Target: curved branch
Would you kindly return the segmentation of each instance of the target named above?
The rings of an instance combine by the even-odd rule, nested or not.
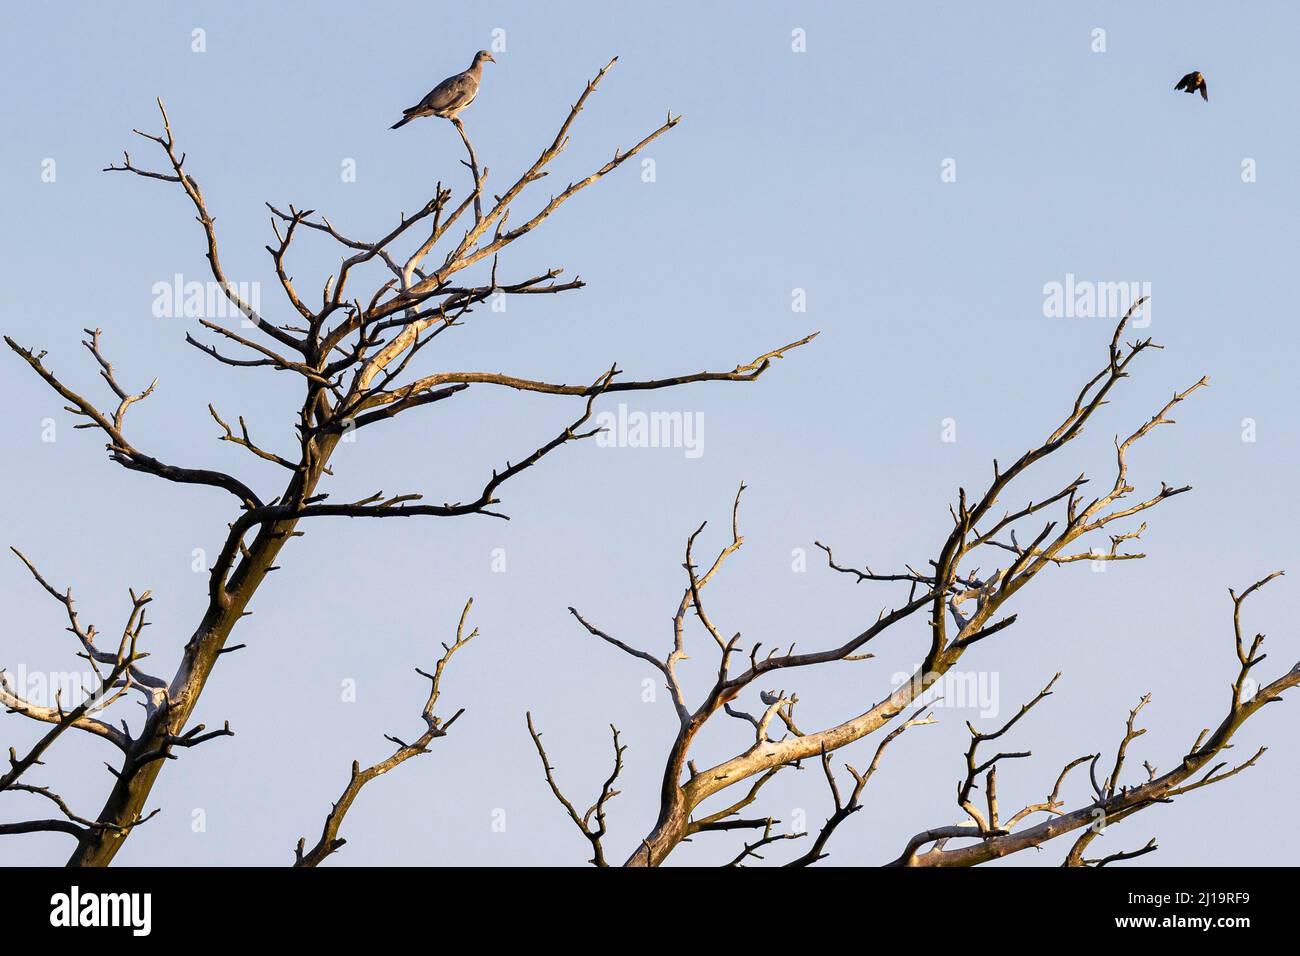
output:
[[[352,763],[349,781],[338,801],[334,803],[326,817],[320,838],[309,850],[305,845],[305,838],[300,839],[295,850],[294,868],[310,868],[316,866],[348,842],[338,834],[344,818],[362,789],[367,783],[413,757],[426,753],[433,740],[445,736],[465,709],[458,710],[445,722],[433,713],[441,692],[443,672],[454,654],[479,634],[477,627],[467,634],[464,627],[473,604],[472,597],[466,603],[457,626],[455,640],[451,645],[443,644],[444,653],[438,660],[431,674],[416,667],[416,672],[430,681],[430,692],[421,714],[426,726],[424,733],[409,744],[391,735],[386,738],[398,745],[398,749],[386,759],[363,770],[357,761]]]

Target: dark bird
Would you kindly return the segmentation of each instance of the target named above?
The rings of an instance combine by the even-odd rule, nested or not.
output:
[[[443,80],[416,105],[404,110],[404,117],[390,128],[397,129],[414,119],[429,116],[437,116],[457,122],[457,115],[471,104],[476,96],[479,88],[483,62],[497,62],[488,51],[480,50],[475,55],[470,67],[465,71]]]
[[[1184,76],[1175,86],[1176,91],[1184,91],[1191,94],[1199,91],[1203,99],[1208,101],[1208,91],[1205,78],[1201,72],[1194,71]]]

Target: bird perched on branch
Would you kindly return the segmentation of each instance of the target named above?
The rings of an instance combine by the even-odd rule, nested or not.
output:
[[[1179,91],[1184,91],[1190,94],[1195,93],[1199,91],[1203,99],[1208,101],[1208,91],[1205,78],[1200,71],[1194,71],[1184,76],[1176,85],[1175,89]]]
[[[458,114],[472,103],[479,89],[483,62],[497,62],[487,50],[481,50],[476,53],[468,70],[444,79],[416,105],[405,110],[403,118],[390,128],[397,129],[414,119],[429,116],[436,116],[449,119],[456,123]]]

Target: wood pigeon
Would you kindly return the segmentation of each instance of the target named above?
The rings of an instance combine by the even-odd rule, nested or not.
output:
[[[472,103],[479,89],[482,67],[484,61],[497,62],[487,50],[480,50],[475,55],[470,67],[465,71],[443,80],[416,105],[404,110],[404,117],[390,128],[397,129],[414,119],[429,116],[443,117],[456,122],[458,114]]]

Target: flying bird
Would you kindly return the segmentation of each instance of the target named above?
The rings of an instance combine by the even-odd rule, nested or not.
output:
[[[497,62],[487,50],[481,50],[476,53],[468,70],[444,79],[416,105],[405,110],[403,118],[390,128],[397,129],[414,119],[429,116],[437,116],[457,122],[457,115],[470,105],[476,97],[479,88],[483,62]]]
[[[1205,78],[1201,72],[1197,71],[1193,71],[1182,78],[1174,88],[1178,91],[1184,91],[1191,94],[1199,91],[1203,99],[1208,101],[1208,92]]]

